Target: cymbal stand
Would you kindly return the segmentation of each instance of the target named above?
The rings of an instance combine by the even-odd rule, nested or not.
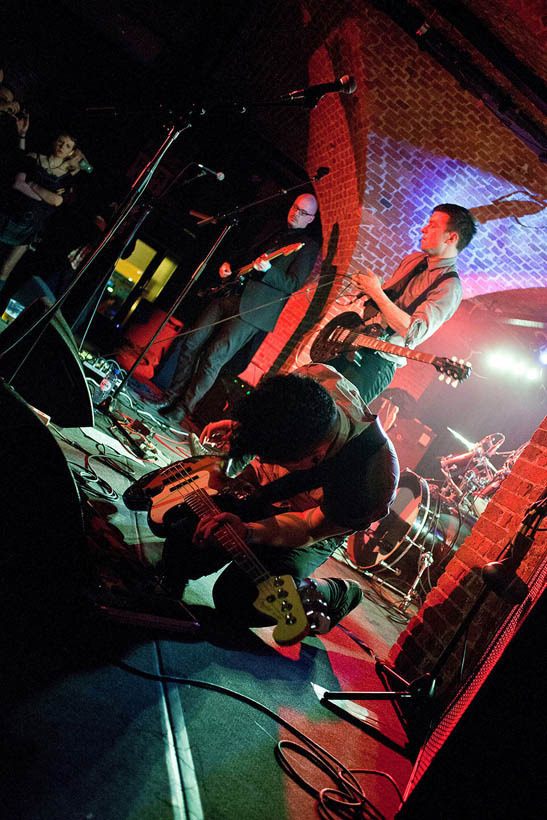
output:
[[[411,586],[400,602],[395,607],[402,612],[405,612],[410,605],[414,596],[417,595],[416,591],[418,586],[421,581],[422,576],[426,569],[434,563],[433,552],[432,548],[426,551],[420,549],[420,555],[417,574]]]

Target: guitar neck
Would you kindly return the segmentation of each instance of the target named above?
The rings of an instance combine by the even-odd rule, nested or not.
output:
[[[286,246],[276,250],[264,256],[265,261],[271,261],[282,255],[287,255],[294,252],[302,247],[304,243],[298,243],[292,246]],[[248,274],[254,270],[254,261],[238,270],[237,276],[243,276]]]
[[[391,343],[374,338],[365,334],[357,334],[352,341],[352,345],[358,347],[365,347],[387,353],[430,364],[435,363],[435,356],[398,345],[391,344]]]
[[[248,546],[237,534],[230,525],[223,525],[215,530],[215,537],[233,560],[248,577],[257,585],[269,578],[269,574],[265,567],[260,563]],[[198,491],[188,494],[185,498],[185,502],[200,519],[207,515],[219,513],[220,510],[207,493]]]

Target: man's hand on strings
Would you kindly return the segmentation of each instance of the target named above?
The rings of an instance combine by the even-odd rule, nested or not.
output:
[[[366,271],[362,273],[357,273],[352,276],[352,284],[360,291],[373,299],[382,292],[381,279],[370,269],[366,269]]]
[[[222,278],[226,278],[232,275],[232,270],[230,264],[227,262],[223,262],[219,269],[219,277]]]
[[[202,444],[209,444],[224,450],[228,451],[232,434],[238,423],[230,419],[226,419],[209,423],[203,428],[199,439]]]
[[[195,546],[205,546],[212,541],[215,542],[217,531],[223,526],[229,526],[238,537],[244,541],[249,527],[237,516],[231,513],[220,512],[213,515],[202,518],[199,522],[194,533],[192,541]]]
[[[267,271],[271,268],[271,264],[267,258],[267,254],[264,254],[253,261],[253,268],[258,271],[263,272]]]

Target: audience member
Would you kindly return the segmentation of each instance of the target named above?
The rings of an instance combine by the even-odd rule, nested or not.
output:
[[[80,169],[80,162],[85,159],[74,138],[62,131],[54,141],[49,154],[31,153],[24,156],[12,187],[11,197],[0,214],[0,252],[2,256],[0,267],[0,315],[20,283],[9,276],[29,248],[34,249],[40,241],[45,230],[48,218],[64,201],[64,197],[69,190],[72,178]]]

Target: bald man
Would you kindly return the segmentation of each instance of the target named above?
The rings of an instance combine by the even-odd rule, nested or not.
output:
[[[246,260],[253,260],[251,273],[247,274],[237,289],[214,297],[198,320],[193,332],[184,337],[166,403],[157,408],[160,414],[172,423],[192,428],[197,425],[191,417],[198,403],[212,387],[223,366],[259,331],[271,332],[289,296],[303,285],[314,265],[319,249],[319,243],[308,230],[316,215],[318,207],[316,198],[311,194],[301,194],[293,203],[288,213],[287,224],[250,251]],[[218,271],[222,280],[232,275],[232,267],[225,261]],[[229,317],[235,317],[218,324],[213,324]]]

